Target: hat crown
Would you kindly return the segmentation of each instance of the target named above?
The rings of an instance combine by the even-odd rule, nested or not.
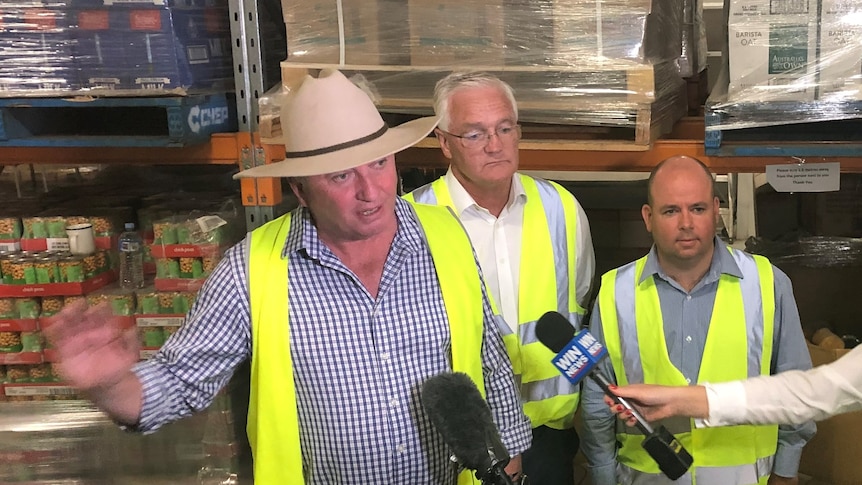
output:
[[[308,75],[294,93],[289,94],[281,109],[281,115],[286,151],[289,158],[291,153],[314,151],[351,143],[369,136],[380,130],[384,126],[384,122],[370,97],[337,70],[323,70],[317,79]]]

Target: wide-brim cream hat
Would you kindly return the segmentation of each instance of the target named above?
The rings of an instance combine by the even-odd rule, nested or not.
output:
[[[327,69],[321,71],[317,78],[307,76],[296,90],[288,95],[280,114],[285,143],[286,155],[285,160],[241,171],[233,178],[258,177],[292,177],[317,175],[343,171],[378,160],[412,146],[427,136],[437,124],[437,117],[420,118],[394,127],[388,127],[381,117],[370,97],[337,70]]]

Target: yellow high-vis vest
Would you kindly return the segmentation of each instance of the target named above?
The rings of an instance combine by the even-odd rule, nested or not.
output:
[[[743,274],[743,279],[722,273],[719,281],[697,383],[734,381],[769,374],[773,348],[775,306],[773,268],[766,258],[728,248]],[[599,295],[599,306],[606,345],[619,385],[638,383],[684,386],[688,384],[684,376],[671,362],[668,353],[658,292],[652,276],[640,282],[646,261],[645,257],[604,274]],[[719,485],[765,485],[771,472],[778,439],[778,425],[757,426],[747,425],[696,429],[693,420],[675,418],[663,422],[694,458],[692,469],[676,483]],[[618,426],[617,440],[623,445],[618,452],[620,482],[631,483],[636,476],[639,483],[666,483],[657,465],[641,446],[644,436],[635,428]]]
[[[291,213],[252,231],[249,262],[249,284],[252,336],[251,384],[247,431],[253,455],[255,483],[266,485],[304,485],[303,464],[294,377],[289,341],[288,260],[282,253],[291,224]],[[481,282],[469,240],[459,221],[450,211],[437,207],[412,204],[427,241],[437,274],[449,324],[453,370],[468,374],[484,398],[485,393],[481,354],[484,316]],[[470,474],[465,472],[459,476],[458,485],[474,484]]]
[[[580,400],[576,389],[550,362],[555,355],[539,341],[535,333],[537,320],[547,311],[556,311],[566,316],[576,328],[580,328],[585,310],[579,306],[576,297],[576,253],[577,207],[572,194],[556,183],[519,174],[527,199],[524,210],[521,234],[520,278],[518,292],[518,330],[516,334],[508,325],[501,326],[500,330],[518,382],[524,409],[534,428],[543,425],[558,429],[572,428],[572,417]],[[445,178],[441,178],[404,196],[407,200],[446,206],[455,209]]]

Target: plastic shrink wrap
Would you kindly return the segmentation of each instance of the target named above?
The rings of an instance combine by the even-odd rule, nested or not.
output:
[[[350,74],[361,74],[382,111],[416,114],[429,114],[434,83],[452,70],[482,70],[494,73],[514,86],[523,122],[646,128],[670,120],[670,124],[686,111],[683,76],[699,71],[704,61],[695,54],[702,51],[700,4],[698,0],[380,0],[317,0],[298,2],[283,0],[282,5],[286,25],[288,58],[281,66],[286,88],[296,75],[291,72],[301,68],[339,67]],[[280,103],[266,99],[261,102],[263,116]],[[284,95],[284,89],[271,95]]]
[[[823,0],[819,2],[806,0],[726,0],[727,35],[726,64],[706,104],[707,131],[732,130],[823,121],[845,120],[862,117],[862,3],[855,0]]]

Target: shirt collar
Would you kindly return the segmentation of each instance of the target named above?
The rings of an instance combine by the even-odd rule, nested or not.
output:
[[[739,278],[743,277],[741,270],[724,242],[716,236],[714,240],[715,247],[709,269],[705,275],[698,284],[718,281],[721,275],[725,274]],[[653,245],[647,256],[647,260],[644,266],[644,270],[638,283],[642,283],[646,278],[657,275],[668,282],[670,279],[660,266],[655,245]]]
[[[473,207],[480,208],[480,207],[461,184],[454,175],[450,167],[444,177],[446,183],[449,189],[456,214],[460,217],[466,209]],[[509,196],[506,207],[511,209],[515,202],[520,201],[526,201],[526,194],[518,173],[514,173]]]
[[[319,260],[324,252],[330,252],[321,241],[316,227],[311,216],[310,210],[306,207],[298,207],[292,211],[291,226],[283,248],[281,256],[285,258],[291,254],[305,255],[309,258]],[[405,250],[411,253],[418,251],[423,247],[423,236],[414,212],[408,202],[399,197],[396,200],[395,210],[397,221],[397,228],[395,237],[392,244],[392,248]]]

